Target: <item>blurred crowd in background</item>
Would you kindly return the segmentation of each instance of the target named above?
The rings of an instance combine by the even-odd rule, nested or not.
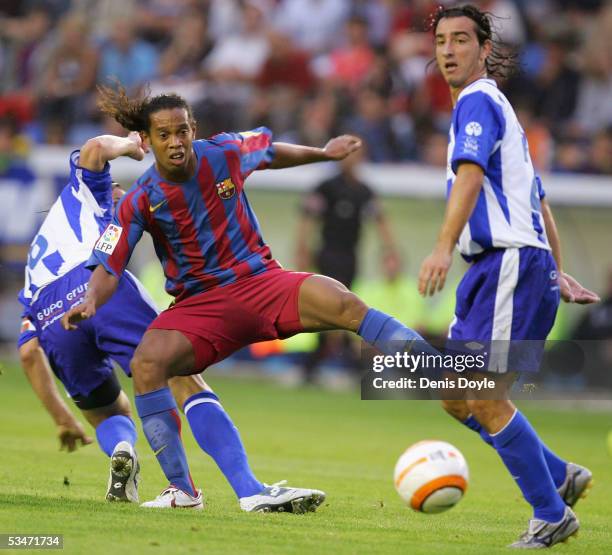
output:
[[[264,124],[272,128],[278,139],[319,145],[338,132],[353,132],[366,139],[368,159],[373,162],[416,161],[439,166],[446,165],[447,132],[451,107],[447,87],[433,65],[433,40],[427,24],[429,14],[444,1],[416,0],[0,0],[0,135],[13,137],[12,146],[19,153],[36,144],[78,144],[93,134],[118,131],[115,124],[102,118],[96,107],[96,84],[113,85],[117,79],[134,95],[149,83],[153,92],[173,90],[185,96],[195,107],[200,137],[220,130],[245,129]],[[540,171],[612,174],[612,3],[605,0],[473,0],[474,4],[495,14],[496,37],[520,53],[520,73],[500,83],[518,111],[529,140],[535,164]]]

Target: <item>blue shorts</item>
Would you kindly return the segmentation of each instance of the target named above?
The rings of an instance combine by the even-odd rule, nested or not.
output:
[[[560,299],[556,264],[549,250],[532,247],[489,250],[477,257],[457,287],[455,317],[449,329],[449,341],[455,345],[459,342],[495,342],[502,350],[512,342],[512,346],[539,345],[540,355],[544,341],[553,326]],[[503,368],[503,364],[491,370],[498,371],[514,370],[512,368]]]
[[[110,358],[117,362],[129,377],[130,373],[129,364],[136,348],[148,326],[159,313],[141,284],[128,271],[120,279],[117,290],[108,302],[99,309],[94,317],[78,324],[78,330],[66,331],[61,327],[61,317],[68,309],[82,301],[91,272],[80,265],[58,280],[44,288],[37,299],[28,310],[28,316],[36,328],[36,334],[53,370],[71,396],[79,395],[86,396],[108,379],[113,371]],[[19,338],[20,345],[33,336],[31,331]]]

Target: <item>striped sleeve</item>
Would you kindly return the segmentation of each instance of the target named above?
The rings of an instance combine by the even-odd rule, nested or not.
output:
[[[149,209],[148,199],[142,188],[138,186],[125,194],[119,203],[112,221],[106,228],[96,243],[86,267],[92,269],[101,264],[110,273],[119,278],[127,266],[134,248],[140,239],[145,228],[144,212]]]
[[[215,142],[225,150],[233,150],[238,152],[240,160],[240,169],[243,180],[254,171],[268,168],[274,159],[273,135],[270,129],[264,127],[260,127],[255,129],[238,133],[222,133],[212,138],[212,142]]]
[[[453,114],[453,125],[455,133],[455,143],[451,158],[451,165],[453,172],[457,172],[459,164],[464,161],[474,163],[482,167],[485,172],[488,166],[490,156],[496,149],[505,132],[505,121],[501,108],[485,93],[479,91],[467,95],[459,100]]]

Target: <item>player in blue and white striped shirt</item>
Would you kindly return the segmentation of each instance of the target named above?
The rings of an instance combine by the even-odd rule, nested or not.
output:
[[[435,248],[422,264],[419,277],[419,292],[431,295],[443,288],[455,245],[471,265],[457,289],[457,302],[454,320],[449,329],[449,339],[470,342],[544,340],[553,326],[560,296],[568,302],[595,303],[599,298],[561,270],[560,244],[553,217],[533,168],[525,135],[510,104],[489,76],[499,74],[512,60],[499,49],[492,34],[490,17],[473,6],[438,9],[432,21],[437,65],[449,86],[454,107],[449,139],[447,179],[447,209]],[[510,401],[499,395],[497,400],[478,399],[443,401],[446,410],[480,435],[495,448],[534,510],[529,529],[513,547],[524,548],[549,547],[575,533],[579,525],[571,508],[590,483],[591,475],[587,469],[562,460],[543,444],[527,420]],[[507,389],[516,378],[517,368],[508,366],[508,350],[490,357],[489,374],[502,389]]]

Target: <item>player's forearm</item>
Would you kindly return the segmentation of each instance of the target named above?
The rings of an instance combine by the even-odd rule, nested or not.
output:
[[[278,169],[290,167],[312,163],[330,160],[330,157],[325,153],[324,149],[314,147],[278,142],[273,143],[275,154],[274,159],[270,166],[271,169]]]
[[[89,282],[87,292],[85,296],[84,303],[94,303],[95,309],[97,309],[108,301],[117,289],[119,280],[113,275],[107,272],[103,266],[99,264],[93,272]]]
[[[38,339],[33,339],[20,348],[20,356],[23,369],[30,384],[34,392],[53,419],[56,425],[61,425],[72,421],[73,416],[69,409],[62,399],[55,383],[45,355],[38,343]]]
[[[79,158],[79,165],[84,168],[94,171],[102,171],[106,163],[121,156],[134,156],[138,150],[139,146],[135,141],[128,137],[121,137],[110,135],[101,135],[88,140],[81,150]]]
[[[437,240],[436,249],[451,254],[476,205],[483,181],[483,174],[481,169],[470,163],[474,168],[465,168],[461,166],[453,186],[447,203],[444,220]]]
[[[542,199],[541,203],[542,205],[542,212],[544,220],[546,234],[559,272],[563,271],[560,239],[552,211],[546,199]]]

